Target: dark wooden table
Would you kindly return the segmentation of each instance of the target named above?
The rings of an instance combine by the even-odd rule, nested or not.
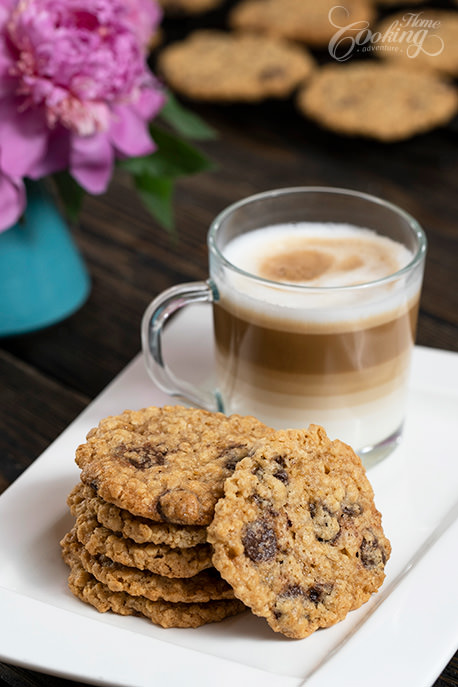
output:
[[[154,295],[173,284],[207,277],[206,233],[211,219],[226,205],[249,194],[277,187],[301,185],[329,185],[352,188],[377,195],[406,208],[425,228],[430,244],[418,328],[417,344],[458,352],[457,226],[458,206],[458,121],[431,133],[394,145],[336,137],[301,119],[291,102],[268,102],[261,106],[195,107],[219,132],[218,140],[199,145],[218,165],[217,169],[179,182],[174,199],[179,240],[175,243],[149,216],[137,200],[125,176],[118,172],[106,196],[87,198],[75,236],[89,268],[92,280],[91,294],[85,305],[72,317],[43,331],[0,341],[0,493],[8,487],[140,350],[139,325],[144,310]],[[0,685],[12,687],[63,686],[73,683],[9,665],[0,664]],[[451,687],[458,684],[458,653],[435,682],[433,687]],[[0,622],[7,623],[0,610]]]

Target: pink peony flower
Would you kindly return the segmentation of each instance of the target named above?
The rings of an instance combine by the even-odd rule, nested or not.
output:
[[[162,20],[162,11],[159,4],[150,0],[135,0],[132,2],[126,1],[125,8],[127,12],[127,20],[130,22],[132,29],[136,34],[141,44],[146,51],[151,40],[153,32]]]
[[[146,63],[146,45],[161,18],[160,11],[153,0],[0,0],[0,189],[9,188],[8,207],[14,205],[12,188],[17,190],[16,215],[23,211],[23,201],[19,181],[26,177],[37,179],[67,168],[81,186],[91,193],[104,192],[110,180],[115,158],[147,155],[155,150],[155,145],[149,134],[148,123],[164,105],[164,95]],[[0,215],[0,229],[7,227],[8,212]]]

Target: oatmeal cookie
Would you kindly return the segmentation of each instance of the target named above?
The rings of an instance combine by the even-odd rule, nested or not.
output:
[[[253,455],[240,462],[233,475],[225,483],[225,495],[217,504],[214,520],[208,531],[208,537],[214,548],[213,564],[233,588],[236,596],[252,609],[255,614],[266,618],[272,629],[293,638],[306,637],[319,628],[327,627],[343,619],[348,612],[361,606],[381,585],[385,577],[384,568],[391,551],[390,543],[383,533],[380,514],[374,505],[373,491],[359,459],[350,447],[339,441],[331,442],[321,427],[311,425],[307,431],[293,430],[280,431],[264,442]]]
[[[426,68],[443,73],[452,77],[458,77],[458,15],[457,11],[433,9],[427,8],[423,10],[418,9],[414,11],[403,10],[385,18],[375,27],[375,31],[383,35],[381,40],[377,42],[376,56],[388,61],[421,71]]]
[[[95,516],[100,524],[114,532],[118,532],[137,543],[144,543],[165,544],[171,547],[187,548],[200,544],[206,543],[206,528],[199,526],[183,526],[166,523],[158,523],[132,514],[125,510],[119,508],[113,504],[108,503],[96,495],[95,491],[89,486],[79,483],[72,491],[67,500],[71,513],[76,517],[82,514],[89,514]]]
[[[223,492],[224,481],[232,472],[237,462],[252,451],[256,440],[273,431],[255,418],[235,415],[228,417],[222,414],[176,406],[148,408],[136,411],[127,410],[120,415],[104,419],[88,434],[86,443],[77,448],[76,461],[81,470],[81,481],[95,490],[99,497],[133,514],[155,521],[186,525],[207,525],[213,517],[214,505]]]
[[[61,543],[63,558],[70,567],[73,561],[78,561],[84,569],[114,592],[125,592],[133,596],[142,596],[153,601],[160,599],[173,602],[200,603],[205,603],[209,601],[234,598],[233,590],[220,576],[218,572],[213,568],[201,572],[191,578],[169,578],[146,571],[142,571],[115,563],[105,556],[93,556],[78,542],[74,531],[66,535]]]
[[[203,13],[217,8],[222,4],[223,0],[158,0],[166,15],[191,15]]]
[[[333,0],[278,0],[242,0],[232,11],[229,16],[229,23],[235,29],[261,32],[268,35],[306,43],[312,47],[326,47],[336,32],[349,25],[357,23],[359,27],[367,26],[374,16],[373,5],[365,0],[344,0],[337,2]],[[350,29],[342,32],[342,36],[351,33]]]
[[[159,57],[159,70],[170,87],[177,92],[193,99],[224,102],[237,101],[257,102],[270,97],[281,98],[288,97],[298,86],[310,76],[314,66],[314,61],[304,48],[279,40],[265,36],[224,32],[215,30],[201,30],[195,32],[182,41],[174,43],[164,49]]]
[[[153,623],[165,628],[175,627],[186,628],[195,628],[207,623],[220,621],[227,617],[235,615],[246,610],[244,606],[239,600],[235,599],[212,601],[205,603],[177,603],[161,600],[153,601],[141,596],[132,596],[124,592],[113,592],[105,585],[99,582],[89,573],[82,566],[78,561],[73,561],[70,566],[70,572],[68,580],[69,589],[76,597],[91,605],[100,612],[112,611],[116,614],[142,616],[148,619]]]
[[[212,553],[209,543],[189,548],[172,548],[165,545],[157,545],[148,543],[138,544],[111,531],[100,525],[95,518],[80,516],[76,519],[75,530],[78,541],[83,544],[91,555],[104,555],[114,562],[141,570],[146,570],[167,577],[191,577],[203,570],[212,567],[211,557]]]
[[[385,142],[392,142],[408,138],[447,123],[458,111],[458,98],[456,90],[452,85],[429,73],[417,72],[392,65],[373,62],[365,63],[360,62],[349,66],[331,65],[323,67],[299,93],[297,102],[300,111],[323,126],[341,134],[373,138]]]

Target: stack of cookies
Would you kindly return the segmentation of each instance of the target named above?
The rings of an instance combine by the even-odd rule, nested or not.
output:
[[[74,594],[98,610],[143,616],[163,627],[195,627],[240,613],[247,608],[266,619],[272,629],[292,638],[305,637],[317,629],[334,624],[370,598],[383,582],[385,564],[390,554],[390,545],[383,533],[380,514],[375,508],[372,490],[360,461],[351,448],[338,441],[331,442],[321,427],[276,432],[252,417],[230,416],[177,406],[129,411],[101,421],[77,450],[76,461],[81,469],[81,480],[68,497],[69,508],[77,521],[61,543],[64,559],[70,568],[69,587]]]
[[[102,612],[110,610],[123,615],[133,614],[147,616],[153,623],[166,627],[194,627],[239,613],[246,608],[212,565],[212,548],[207,541],[207,526],[212,520],[216,501],[222,496],[224,481],[233,471],[238,461],[250,453],[254,441],[272,431],[253,418],[230,417],[177,407],[165,407],[123,412],[120,416],[107,418],[89,433],[86,443],[78,448],[75,459],[81,470],[81,481],[68,496],[68,505],[77,522],[61,543],[65,562],[70,566],[69,587],[73,593]]]

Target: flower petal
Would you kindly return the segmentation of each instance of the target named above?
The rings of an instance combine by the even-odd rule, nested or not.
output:
[[[45,156],[47,148],[49,131],[47,127],[41,111],[36,109],[23,111],[18,111],[18,103],[16,98],[6,96],[0,100],[0,168],[8,172],[11,177],[16,178],[27,176],[34,165]]]
[[[6,175],[0,172],[0,231],[3,231],[13,226],[21,216],[24,211],[26,204],[26,197],[25,188],[22,180],[15,181]]]
[[[13,57],[5,39],[4,35],[0,33],[0,72],[2,80],[9,77],[9,71],[13,63]],[[1,25],[2,23],[0,17],[0,32],[4,30]]]
[[[124,4],[127,12],[127,17],[132,29],[137,35],[145,49],[147,51],[149,42],[162,19],[163,12],[157,1],[153,0],[129,0]]]
[[[158,87],[156,88],[143,88],[138,99],[131,104],[132,109],[141,117],[144,119],[150,120],[154,118],[162,108],[166,101],[166,94]]]
[[[113,119],[109,131],[109,136],[112,143],[116,150],[123,155],[128,156],[143,156],[153,152],[156,147],[149,133],[147,124],[129,105],[113,107]]]
[[[40,179],[44,177],[67,168],[69,164],[70,146],[70,132],[63,127],[58,126],[54,129],[50,130],[48,138],[48,147],[45,155],[32,166],[27,175],[33,179]]]
[[[8,71],[10,64],[7,60],[3,65],[2,59],[1,48],[0,44],[0,98],[10,97],[14,97],[14,93],[17,86],[16,80],[8,75]]]
[[[4,26],[8,20],[11,12],[15,4],[15,0],[1,0],[0,5],[0,31],[3,31]]]
[[[112,175],[114,160],[114,153],[108,137],[106,133],[99,133],[92,136],[82,137],[73,134],[71,138],[70,161],[69,170],[72,175],[82,187],[90,193],[97,194],[102,193],[106,190]]]

